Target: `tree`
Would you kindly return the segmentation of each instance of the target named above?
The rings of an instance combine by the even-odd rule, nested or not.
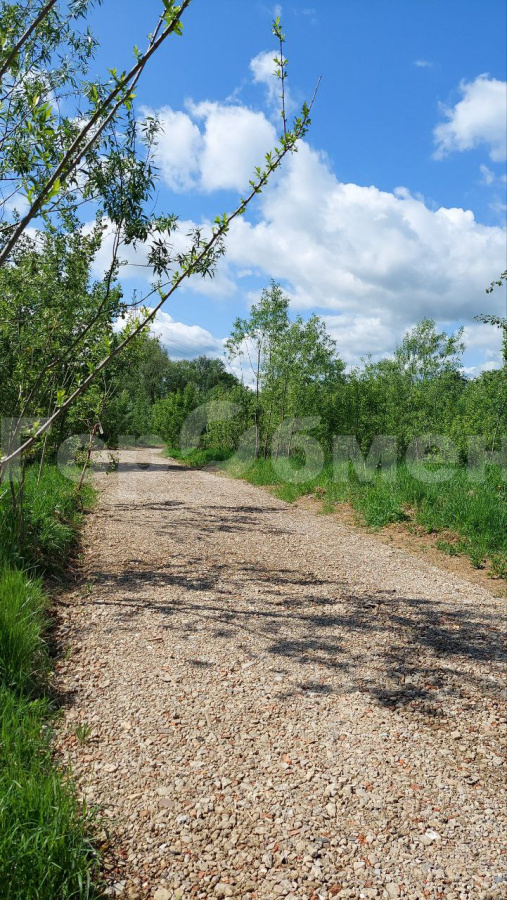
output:
[[[94,256],[101,241],[96,229],[89,235],[65,234],[49,228],[34,239],[25,236],[13,253],[11,265],[0,268],[0,374],[3,388],[0,400],[0,414],[4,417],[45,416],[57,407],[63,395],[72,391],[106,350],[113,333],[113,323],[123,310],[122,293],[118,286],[106,281],[92,281],[90,274]]]
[[[401,344],[395,349],[395,360],[399,369],[414,381],[430,379],[451,371],[458,372],[461,366],[461,356],[465,349],[462,339],[463,327],[454,335],[449,336],[444,332],[437,333],[434,320],[425,317],[411,331],[406,333]]]
[[[3,92],[0,101],[0,145],[4,154],[0,180],[3,191],[3,215],[0,234],[0,267],[19,267],[25,231],[34,220],[66,237],[83,229],[80,214],[84,203],[95,203],[97,220],[95,235],[97,239],[112,227],[114,237],[112,258],[105,279],[107,298],[115,290],[123,246],[140,242],[148,246],[148,263],[156,276],[150,292],[140,303],[156,297],[156,301],[124,335],[122,340],[106,347],[100,359],[87,358],[88,372],[68,390],[56,383],[57,407],[46,410],[47,418],[20,446],[5,447],[0,470],[0,482],[9,463],[33,446],[58,419],[62,418],[111,362],[153,322],[158,311],[189,275],[212,276],[225,247],[224,241],[232,221],[243,214],[288,153],[294,152],[309,126],[312,103],[305,105],[289,130],[283,100],[283,133],[276,147],[255,170],[248,193],[231,213],[217,216],[208,232],[195,227],[185,251],[174,252],[169,238],[178,225],[175,214],[155,216],[149,211],[155,185],[153,158],[159,124],[151,118],[139,124],[134,110],[135,88],[145,66],[170,35],[182,33],[182,18],[192,0],[185,0],[177,7],[173,0],[163,0],[160,17],[144,53],[136,49],[134,66],[125,74],[110,70],[110,79],[104,83],[83,81],[94,42],[88,30],[76,30],[76,22],[84,23],[92,3],[87,0],[69,0],[63,14],[53,2],[36,2],[25,6],[4,2],[0,10],[0,72]],[[72,333],[74,350],[83,352],[91,326],[102,322],[107,335],[110,313],[107,301],[94,309],[93,316]],[[279,67],[283,97],[286,72],[283,50],[284,37],[278,19],[272,27],[280,45]],[[16,196],[29,205],[26,213],[9,212]],[[57,372],[60,350],[54,359],[46,358],[42,368]]]
[[[238,383],[234,375],[227,371],[223,360],[218,358],[212,358],[202,355],[192,360],[170,361],[166,384],[166,393],[184,389],[188,383],[193,383],[203,401],[211,390],[217,387],[225,388],[232,387]]]
[[[477,320],[498,327],[502,329],[502,348],[503,366],[507,371],[507,317],[502,317],[490,314],[484,314],[476,317]],[[499,277],[496,281],[495,279],[486,290],[486,293],[492,293],[496,287],[501,287],[507,284],[507,269]]]
[[[276,282],[272,281],[269,287],[263,290],[259,303],[252,305],[248,319],[236,319],[231,336],[225,344],[230,359],[239,359],[252,375],[255,399],[256,456],[260,454],[261,446],[266,457],[274,430],[286,418],[296,418],[314,411],[322,402],[324,393],[335,385],[344,368],[343,363],[337,358],[335,342],[330,338],[321,319],[314,314],[306,323],[299,315],[292,323],[289,318],[289,299]],[[287,449],[290,454],[290,428]]]
[[[279,284],[272,280],[269,288],[263,289],[259,303],[252,305],[248,319],[238,318],[234,322],[231,335],[225,345],[227,355],[231,361],[239,359],[242,364],[246,363],[253,382],[255,394],[255,455],[259,456],[261,441],[261,392],[268,373],[272,370],[275,351],[276,347],[289,328],[289,319],[288,315],[289,299],[283,292]]]

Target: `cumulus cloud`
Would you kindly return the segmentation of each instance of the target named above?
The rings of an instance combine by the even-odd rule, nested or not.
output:
[[[275,55],[273,51],[263,51],[253,58],[250,63],[250,67],[253,77],[254,83],[258,84],[262,84],[267,88],[269,104],[279,103],[280,86],[279,81],[275,74]]]
[[[154,272],[148,264],[150,241],[146,243],[128,244],[121,243],[118,252],[120,263],[119,277],[122,282],[136,280],[141,291],[152,293],[152,285],[155,279]],[[236,293],[237,287],[236,282],[231,273],[227,259],[222,258],[219,261],[213,278],[194,275],[184,280],[178,289],[178,294],[195,293],[210,298],[224,299]],[[101,245],[93,260],[92,273],[94,278],[101,280],[110,267],[114,250],[116,229],[109,220],[104,220],[105,226]],[[192,239],[191,235],[197,224],[191,220],[179,220],[177,229],[170,236],[168,241],[173,255],[186,252],[191,246]],[[198,224],[204,240],[211,235],[211,222],[204,221]],[[91,221],[84,226],[84,233],[91,233],[95,223]],[[144,297],[142,292],[137,299]]]
[[[483,144],[488,145],[491,161],[500,162],[506,159],[507,83],[490,77],[486,74],[481,74],[472,82],[462,81],[460,85],[461,99],[452,107],[441,107],[447,121],[438,124],[434,131],[436,149],[435,156],[440,159],[452,152],[468,150]]]
[[[254,83],[262,85],[266,88],[267,96],[267,103],[271,112],[276,119],[277,128],[279,125],[282,102],[281,97],[281,83],[279,77],[275,74],[277,67],[275,59],[280,53],[271,51],[265,51],[260,53],[250,61],[250,67],[253,77]],[[289,84],[286,80],[285,85],[285,105],[287,117],[296,112],[296,104],[292,96]]]
[[[325,315],[323,318],[330,336],[336,341],[340,357],[350,366],[359,365],[362,358],[369,354],[376,360],[388,356],[394,350],[394,337],[393,328],[389,318],[385,319],[378,316],[366,316],[344,314],[337,316]]]
[[[376,358],[392,351],[405,329],[426,315],[440,322],[470,323],[484,307],[484,289],[504,267],[505,228],[480,225],[471,211],[458,208],[428,209],[422,197],[415,197],[404,187],[388,193],[375,187],[341,183],[334,175],[325,156],[303,142],[259,200],[255,222],[240,218],[233,223],[227,240],[227,257],[219,267],[216,281],[195,279],[184,289],[219,299],[235,296],[239,279],[247,272],[267,281],[270,277],[283,282],[291,296],[293,309],[323,312],[329,329],[338,342],[339,351],[350,365],[358,362],[360,355],[371,351]],[[490,296],[491,311],[501,313],[503,301],[500,290]],[[181,223],[180,236],[191,230],[192,222]]]
[[[422,68],[433,68],[433,63],[424,59],[416,59],[418,60],[414,60],[413,64],[415,67]]]
[[[159,151],[157,160],[161,168],[161,174],[168,187],[177,192],[185,192],[197,186],[200,167],[200,156],[203,150],[203,137],[199,128],[186,113],[179,111],[174,111],[169,107],[164,107],[156,113],[161,127],[161,132],[159,138]]]
[[[326,157],[302,141],[298,153],[290,157],[257,202],[255,220],[236,219],[228,235],[226,260],[220,263],[215,281],[192,279],[183,290],[221,300],[238,294],[238,284],[244,276],[281,280],[290,295],[293,309],[322,313],[345,361],[357,365],[360,356],[370,351],[376,359],[391,352],[407,327],[427,315],[442,323],[469,323],[484,307],[484,289],[505,266],[505,228],[478,224],[472,211],[459,208],[430,209],[422,198],[401,187],[389,193],[376,187],[339,182]],[[267,116],[240,104],[200,103],[187,102],[185,111],[161,110],[164,131],[160,138],[159,161],[166,184],[175,191],[245,190],[254,166],[262,162],[264,152],[276,142],[275,130]],[[482,75],[474,82],[462,84],[462,100],[449,112],[436,137],[441,154],[487,141],[494,161],[502,152],[501,137],[497,127],[499,83]],[[164,313],[157,323],[170,350],[183,358],[203,352],[221,353],[223,342],[198,326],[181,325]],[[257,56],[250,65],[255,80],[271,90],[272,53]],[[498,350],[477,343],[477,326],[470,324],[473,354],[484,356],[488,366],[498,362]],[[138,264],[147,254],[141,249],[130,257],[126,274],[139,275]],[[491,312],[502,312],[501,291],[490,296]],[[175,242],[183,241],[194,223],[182,221]],[[491,184],[491,169],[481,167],[482,178]],[[484,98],[482,113],[474,114],[478,96]],[[489,341],[495,341],[494,329],[489,329]]]
[[[121,246],[119,253],[121,264],[119,275],[122,281],[127,281],[132,279],[149,277],[152,271],[147,268],[148,252],[148,246],[140,243],[135,247],[131,244]],[[92,268],[92,273],[95,278],[101,280],[110,268],[115,247],[115,237],[117,229],[110,220],[105,220],[101,246],[95,256]],[[90,234],[94,227],[95,221],[86,224],[83,229],[85,234]]]
[[[263,163],[265,153],[273,147],[276,141],[276,132],[263,114],[240,106],[224,106],[217,103],[204,103],[192,107],[192,113],[204,121],[204,145],[201,161],[201,183],[206,192],[218,189],[234,189],[240,191],[247,187],[255,166]]]
[[[463,339],[466,345],[468,350],[473,350],[480,349],[484,351],[487,358],[494,358],[501,352],[502,340],[502,334],[501,329],[485,323],[474,323],[465,326],[463,335]]]
[[[30,205],[26,196],[21,191],[16,191],[10,194],[3,191],[0,194],[0,203],[4,211],[9,215],[16,212],[21,216],[25,214],[28,210]]]
[[[176,321],[167,313],[162,311],[157,314],[155,322],[151,329],[152,333],[160,338],[162,345],[166,348],[171,359],[177,360],[194,358],[200,355],[223,356],[223,342],[213,336],[210,332],[198,325],[187,325]]]
[[[479,311],[484,288],[504,264],[505,232],[502,228],[479,225],[470,210],[443,208],[433,211],[403,188],[390,194],[375,187],[340,183],[329,167],[326,159],[303,143],[298,153],[289,160],[278,180],[261,199],[262,218],[257,224],[242,220],[234,222],[228,241],[228,261],[238,266],[253,268],[290,285],[294,308],[327,310],[340,314],[380,319],[392,327],[401,327],[427,315],[439,320],[466,321]]]
[[[474,323],[465,326],[463,337],[466,347],[464,358],[464,373],[475,378],[482,371],[491,371],[502,366],[502,331],[488,324]],[[478,358],[480,362],[476,363]]]
[[[195,189],[205,192],[230,189],[240,191],[247,189],[255,167],[263,163],[265,153],[276,144],[276,130],[263,114],[239,105],[232,105],[206,101],[198,104],[188,102],[186,111],[176,111],[167,106],[157,111],[162,127],[158,137],[158,149],[156,157],[163,178],[168,187],[175,192],[185,192]]]

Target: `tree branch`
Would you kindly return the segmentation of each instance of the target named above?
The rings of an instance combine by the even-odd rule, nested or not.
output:
[[[39,14],[34,20],[10,52],[7,58],[0,67],[0,81],[12,65],[16,57],[26,42],[29,40],[33,33],[48,15],[56,4],[57,0],[50,0],[41,10]]]
[[[162,295],[158,303],[112,352],[100,362],[94,370],[74,391],[67,399],[23,445],[0,459],[0,484],[9,464],[19,457],[34,444],[91,384],[102,370],[152,322],[163,305],[175,292],[188,277],[199,272],[213,249],[227,233],[232,222],[244,213],[255,196],[262,191],[271,175],[280,165],[287,154],[294,151],[298,140],[305,134],[310,123],[311,106],[304,106],[302,117],[296,121],[295,129],[281,140],[281,147],[276,150],[265,170],[258,175],[257,181],[251,181],[252,188],[248,196],[242,200],[233,213],[228,216],[224,215],[210,238],[195,257],[174,280],[170,289]]]
[[[76,138],[26,214],[21,218],[14,231],[0,252],[0,266],[4,265],[15,245],[32,220],[39,212],[55,186],[60,182],[66,180],[82,158],[96,142],[98,138],[119,108],[125,100],[125,92],[129,93],[139,78],[149,60],[162,44],[179,25],[182,15],[193,0],[183,0],[177,15],[157,38],[152,39],[149,48],[127,75],[123,77],[96,110]],[[120,98],[106,118],[94,132],[94,127],[119,95]],[[83,141],[89,137],[91,131],[91,136],[86,144],[82,146]]]

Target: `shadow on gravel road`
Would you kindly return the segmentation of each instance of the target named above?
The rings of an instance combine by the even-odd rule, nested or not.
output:
[[[255,534],[258,541],[291,534],[283,519],[284,505],[200,505],[182,500],[137,498],[134,505],[121,497],[106,514],[123,520],[129,510],[138,521],[149,521],[155,544],[170,536],[173,548],[180,541],[184,553],[155,568],[148,560],[130,560],[120,574],[97,571],[88,573],[88,580],[101,591],[93,602],[117,607],[117,629],[131,629],[148,611],[161,628],[170,629],[176,643],[189,640],[196,630],[206,628],[210,642],[222,642],[219,652],[227,656],[227,641],[252,647],[251,653],[296,670],[289,694],[363,692],[386,708],[403,708],[428,717],[452,715],[467,708],[467,698],[478,695],[488,703],[503,700],[501,663],[505,657],[500,619],[466,603],[454,603],[407,596],[393,590],[364,593],[352,590],[348,583],[302,568],[300,559],[293,565],[256,565],[237,554],[229,559],[227,537],[221,539],[223,554],[212,564],[198,544],[211,535]],[[158,455],[142,470],[144,478],[167,471],[174,477],[188,474],[189,470]],[[139,472],[141,467],[134,457],[120,463],[122,472]],[[210,666],[190,658],[196,677]]]
[[[290,569],[276,570],[247,564],[231,571],[227,563],[217,564],[205,571],[205,560],[195,557],[153,570],[142,566],[129,568],[117,576],[95,572],[91,580],[119,599],[98,598],[95,603],[118,606],[118,627],[132,628],[132,622],[148,611],[159,616],[159,626],[170,629],[176,642],[188,640],[198,625],[209,629],[209,639],[240,642],[251,637],[258,654],[292,662],[302,668],[297,683],[299,692],[324,693],[362,691],[387,708],[408,707],[412,712],[429,716],[443,715],[444,707],[471,694],[501,699],[501,672],[496,680],[491,677],[492,663],[505,659],[498,619],[467,609],[451,609],[449,604],[383,592],[361,595],[349,592],[344,584],[330,579],[301,575]],[[322,680],[315,681],[315,669],[322,671]],[[470,661],[476,662],[475,673],[470,672]],[[152,600],[156,590],[162,599]]]

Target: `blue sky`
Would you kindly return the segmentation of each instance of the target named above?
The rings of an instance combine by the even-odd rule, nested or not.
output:
[[[294,314],[322,314],[343,358],[352,365],[370,351],[377,357],[390,353],[407,328],[427,314],[450,332],[463,323],[470,346],[465,363],[471,374],[500,364],[498,333],[473,321],[475,313],[504,311],[506,294],[485,295],[484,288],[506,265],[505,234],[506,18],[504,1],[414,0],[294,0],[279,5],[286,33],[290,75],[290,101],[294,108],[312,94],[318,75],[323,75],[310,132],[304,144],[230,236],[227,256],[213,284],[192,283],[167,306],[156,327],[173,358],[218,352],[234,318],[245,313],[271,277],[282,283],[291,298]],[[151,62],[138,91],[138,105],[159,112],[165,129],[160,141],[160,209],[177,213],[185,223],[205,221],[236,205],[237,196],[247,187],[251,169],[271,146],[278,123],[270,60],[275,50],[270,25],[276,5],[254,0],[194,0],[185,17],[184,37],[172,39]],[[130,64],[132,45],[144,46],[161,4],[156,0],[106,0],[94,15],[93,28],[102,45],[95,63],[97,70]],[[136,269],[124,271],[125,290],[144,287]]]

